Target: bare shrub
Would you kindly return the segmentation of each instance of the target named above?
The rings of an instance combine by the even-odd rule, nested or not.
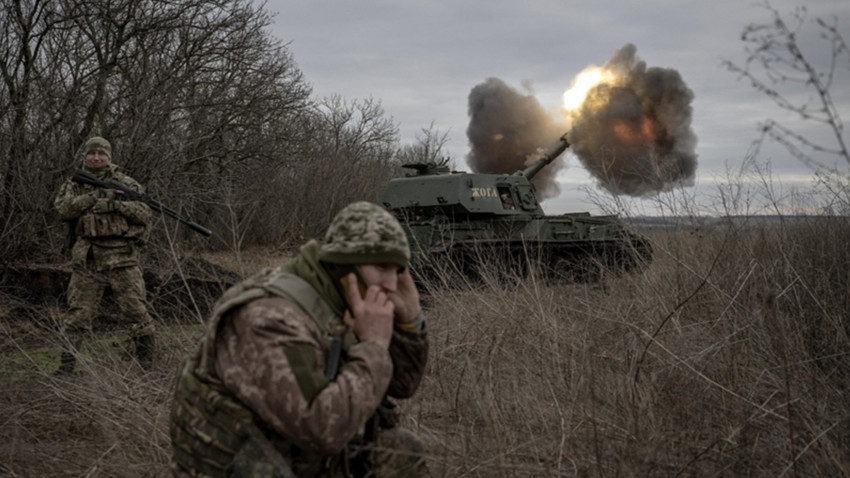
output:
[[[0,135],[6,138],[0,152],[0,235],[4,254],[59,252],[63,229],[52,214],[52,199],[58,184],[80,165],[80,145],[91,135],[102,135],[112,142],[115,161],[148,188],[148,192],[180,212],[221,230],[218,193],[226,171],[240,171],[242,180],[234,185],[239,188],[265,177],[269,166],[287,162],[287,155],[300,141],[301,116],[308,111],[310,90],[286,47],[267,32],[271,16],[259,5],[243,0],[172,2],[159,0],[71,1],[50,0],[41,2],[13,0],[0,5],[0,77],[0,107],[11,113],[0,118]]]

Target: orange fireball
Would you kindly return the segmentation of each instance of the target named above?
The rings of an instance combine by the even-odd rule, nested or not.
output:
[[[638,124],[634,124],[630,122],[620,122],[614,125],[614,132],[619,139],[627,144],[651,143],[655,142],[657,138],[657,123],[647,116],[642,116]]]

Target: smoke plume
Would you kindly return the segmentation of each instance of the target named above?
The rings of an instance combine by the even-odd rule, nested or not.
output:
[[[468,113],[470,117],[467,134],[471,149],[467,156],[467,162],[474,173],[509,174],[524,169],[528,160],[535,159],[536,154],[554,144],[563,133],[566,127],[556,125],[555,121],[533,96],[521,93],[497,78],[490,78],[471,89],[468,99]],[[556,196],[561,192],[554,176],[563,165],[559,158],[535,176],[532,180],[540,200]]]
[[[571,149],[579,158],[584,167],[598,180],[600,185],[612,193],[643,196],[669,190],[679,186],[693,186],[697,163],[695,148],[697,139],[691,128],[693,94],[676,70],[648,66],[636,56],[636,46],[627,43],[602,68],[606,79],[590,89],[580,107],[568,112],[571,127],[568,138],[571,144]]]

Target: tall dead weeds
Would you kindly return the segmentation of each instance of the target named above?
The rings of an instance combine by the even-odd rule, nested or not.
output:
[[[845,218],[808,218],[767,225],[731,224],[698,231],[678,230],[654,234],[655,261],[639,274],[605,278],[603,284],[552,284],[535,274],[511,282],[502,276],[451,289],[441,283],[428,288],[427,327],[432,346],[428,372],[419,394],[402,404],[405,423],[427,442],[429,465],[435,476],[838,476],[850,473],[850,406],[847,402],[850,367],[848,332],[850,269],[850,225]],[[0,398],[0,462],[8,476],[167,476],[167,418],[176,363],[195,347],[200,326],[162,328],[156,373],[145,373],[108,346],[91,350],[82,376],[58,381],[36,367],[26,376],[3,374]],[[15,353],[12,336],[4,336],[3,361]]]

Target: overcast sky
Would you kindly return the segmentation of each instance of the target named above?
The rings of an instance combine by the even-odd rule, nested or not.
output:
[[[715,180],[729,169],[737,170],[756,134],[758,122],[768,117],[783,119],[777,107],[721,66],[723,59],[742,63],[745,55],[741,32],[748,23],[766,23],[773,17],[760,3],[743,0],[645,0],[641,1],[503,0],[404,1],[400,0],[269,0],[267,10],[276,13],[273,35],[288,43],[296,61],[318,98],[338,93],[349,100],[371,98],[379,100],[387,114],[399,124],[403,143],[412,143],[419,132],[431,124],[449,133],[448,149],[457,169],[468,170],[465,157],[470,150],[466,135],[469,90],[493,76],[519,90],[532,92],[542,106],[556,112],[572,79],[589,64],[602,65],[620,48],[629,43],[637,46],[637,56],[650,66],[677,70],[694,94],[692,127],[698,139],[696,184],[690,191],[711,191]],[[595,190],[593,181],[574,156],[567,155],[568,166],[559,173],[562,194],[543,203],[548,213],[595,209],[585,190]],[[809,18],[837,16],[844,39],[850,42],[850,0],[773,0],[770,5],[786,15],[805,2]],[[807,182],[811,172],[779,151],[768,151],[774,176],[784,183]],[[833,94],[840,111],[850,115],[850,62],[847,55]],[[825,44],[808,43],[812,55],[827,60]]]

